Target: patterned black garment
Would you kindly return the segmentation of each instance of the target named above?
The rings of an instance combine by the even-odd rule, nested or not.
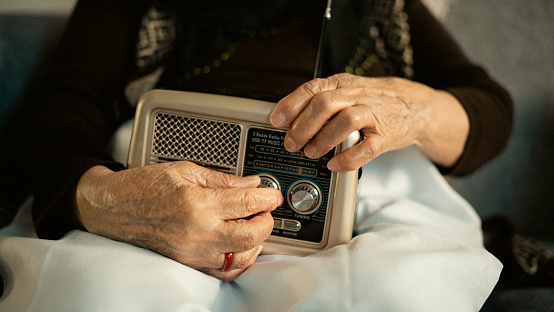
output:
[[[299,6],[295,2],[277,1],[266,7],[252,7],[251,3],[233,2],[232,7],[221,8],[222,4],[215,5],[219,10],[207,5],[197,10],[192,17],[183,12],[189,7],[166,1],[156,1],[142,18],[138,38],[136,56],[136,76],[128,85],[125,93],[128,103],[133,107],[141,95],[155,87],[195,90],[194,83],[188,83],[197,76],[212,74],[244,46],[276,35],[285,31],[298,31],[298,28],[312,28],[311,36],[318,40],[326,3],[322,1],[311,1]],[[353,14],[343,2],[336,2],[332,9],[330,25],[323,35],[330,43],[325,47],[324,62],[328,68],[322,69],[325,77],[341,71],[362,76],[371,76],[371,67],[379,63],[384,69],[383,75],[413,78],[413,61],[408,20],[403,0],[377,0],[365,2],[364,8],[361,12],[371,13],[356,17],[348,16]],[[335,45],[336,38],[345,38],[341,35],[333,35],[338,31],[344,31],[335,24],[341,23],[341,19],[358,20],[355,29],[356,38],[349,38],[349,42],[338,54]],[[200,89],[219,93],[240,92],[226,90],[226,87],[207,87],[205,83]],[[170,70],[160,85],[159,81],[166,67],[178,68],[177,72]],[[268,99],[277,99],[287,94],[283,92],[278,95],[265,94]],[[254,92],[241,92],[243,96],[255,97]],[[256,17],[251,19],[244,18],[244,15]],[[250,10],[256,13],[244,14]],[[179,55],[171,58],[171,53]],[[293,53],[293,47],[287,47]],[[320,42],[311,41],[312,45]],[[205,18],[211,15],[211,19]]]

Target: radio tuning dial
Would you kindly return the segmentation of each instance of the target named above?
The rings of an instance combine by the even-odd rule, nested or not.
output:
[[[271,174],[262,172],[257,174],[260,177],[261,181],[259,185],[258,184],[258,188],[264,188],[269,187],[274,188],[280,191],[281,191],[281,185],[277,178]]]
[[[322,194],[321,190],[317,184],[309,180],[298,180],[291,185],[288,190],[287,196],[287,200],[290,207],[292,209],[296,212],[304,215],[311,214],[317,211],[321,205],[322,201]]]

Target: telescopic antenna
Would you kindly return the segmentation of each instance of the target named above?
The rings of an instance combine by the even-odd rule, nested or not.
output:
[[[332,0],[327,0],[327,6],[324,13],[324,19],[323,17],[322,27],[316,59],[314,74],[314,78],[320,78],[322,69],[323,57],[326,40],[326,32],[328,22],[331,20],[331,8]]]

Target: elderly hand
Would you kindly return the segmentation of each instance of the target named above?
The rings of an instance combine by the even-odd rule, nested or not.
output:
[[[384,152],[414,144],[419,145],[429,158],[439,164],[445,166],[453,165],[462,153],[469,129],[469,122],[465,111],[459,102],[449,93],[433,89],[421,84],[404,79],[391,77],[383,78],[360,77],[347,74],[340,74],[324,79],[316,79],[306,83],[280,101],[271,113],[271,122],[275,127],[289,126],[285,140],[285,148],[293,153],[304,147],[305,156],[312,158],[318,158],[346,139],[351,132],[359,130],[363,139],[361,143],[334,157],[328,164],[329,169],[336,171],[347,171],[357,169]]]
[[[271,188],[257,188],[260,182],[259,177],[238,177],[207,169],[188,162],[173,162],[116,172],[102,166],[93,167],[84,174],[79,182],[76,197],[78,210],[77,215],[83,225],[89,232],[152,250],[186,265],[226,281],[232,280],[253,264],[261,249],[261,243],[272,233],[273,221],[270,212],[281,204],[283,199],[279,191]],[[228,271],[223,271],[225,253],[233,252],[234,258],[232,265]]]

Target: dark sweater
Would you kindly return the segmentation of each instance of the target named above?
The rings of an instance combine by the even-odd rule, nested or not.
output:
[[[107,151],[107,142],[115,130],[134,110],[133,103],[127,103],[123,94],[128,82],[155,68],[137,68],[135,59],[138,33],[142,17],[150,5],[149,1],[124,0],[118,1],[99,1],[83,0],[78,3],[57,50],[44,76],[33,86],[20,116],[16,116],[1,137],[2,160],[0,197],[4,206],[17,206],[30,194],[34,194],[33,216],[39,237],[57,239],[72,229],[83,228],[75,219],[74,200],[76,185],[83,172],[96,165],[104,165],[114,170],[124,170],[124,166],[114,161]],[[463,155],[452,168],[440,168],[445,174],[462,175],[471,173],[499,153],[505,145],[511,132],[513,109],[509,94],[488,76],[485,70],[469,61],[455,42],[419,0],[406,1],[405,11],[408,15],[413,53],[413,79],[434,88],[449,91],[460,100],[470,118],[470,132]],[[197,90],[219,89],[249,91],[282,96],[290,92],[300,84],[311,79],[319,37],[321,15],[320,5],[309,18],[299,19],[301,24],[270,21],[267,25],[253,25],[254,30],[275,24],[281,31],[277,34],[251,41],[245,40],[229,60],[206,74],[183,77],[185,72],[203,66],[207,59],[191,58],[191,40],[177,40],[171,52],[163,60],[166,70],[157,87]],[[333,17],[324,76],[343,71],[356,46],[359,36],[358,28],[365,23],[364,6],[372,1],[352,1],[351,5],[339,7]],[[380,60],[362,74],[368,76],[396,75]],[[191,30],[191,22],[203,15],[189,15],[178,24],[181,28],[177,34],[186,39]],[[190,7],[185,6],[177,9],[177,13],[186,15]],[[287,12],[297,12],[289,7],[282,9]]]

